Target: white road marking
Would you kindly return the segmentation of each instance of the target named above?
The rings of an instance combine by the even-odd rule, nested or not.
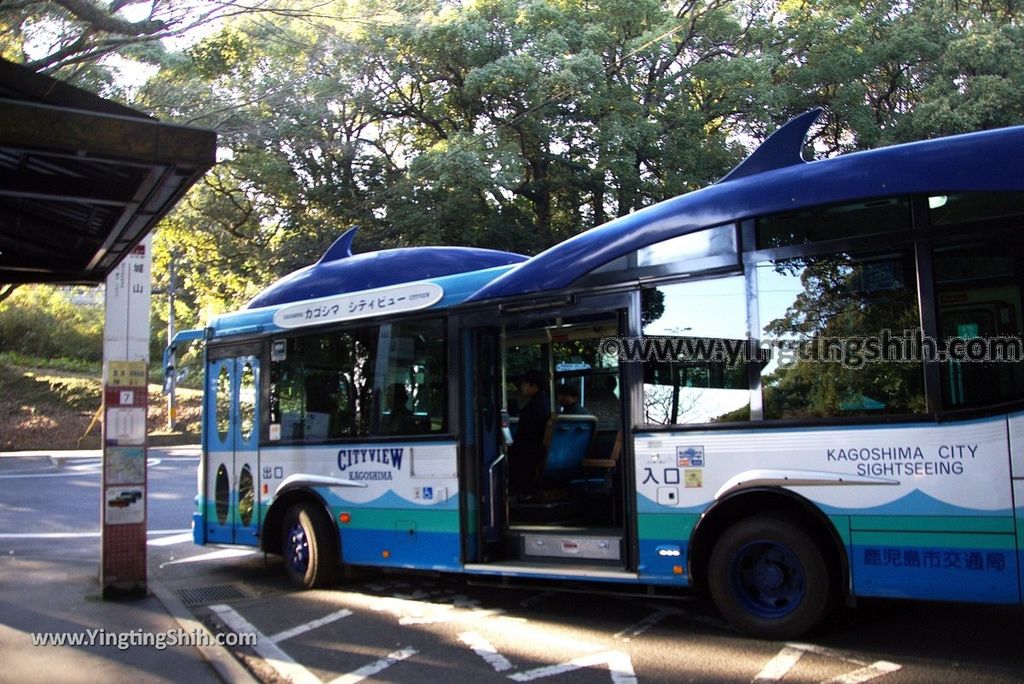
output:
[[[392,613],[401,625],[435,624],[445,622],[477,622],[479,632],[467,632],[460,634],[460,640],[471,648],[497,672],[505,672],[515,668],[480,632],[489,632],[513,637],[520,641],[539,642],[550,648],[559,648],[589,654],[568,662],[509,675],[515,681],[529,681],[598,665],[607,665],[614,684],[637,684],[630,656],[620,651],[606,651],[604,646],[575,639],[563,637],[531,624],[526,619],[503,616],[501,611],[476,608],[477,603],[459,595],[451,596],[452,603],[439,603],[408,598],[368,596],[354,592],[336,592],[332,595],[344,604],[368,608],[374,611]],[[430,596],[427,592],[418,591],[411,595],[419,597]]]
[[[238,634],[256,634],[256,644],[253,648],[272,668],[286,680],[294,684],[322,684],[321,680],[303,666],[295,661],[286,653],[231,607],[221,604],[209,606],[211,610],[229,627]]]
[[[512,664],[503,656],[496,649],[491,642],[477,632],[465,632],[458,635],[460,640],[468,646],[497,672],[503,672],[514,668]]]
[[[70,465],[66,465],[62,463],[57,466],[63,470],[68,471],[92,471],[99,470],[102,465],[102,459],[90,459],[85,461],[72,461]]]
[[[503,610],[484,610],[476,608],[477,602],[468,600],[465,596],[454,596],[451,603],[439,603],[408,598],[367,596],[353,593],[347,593],[343,596],[377,612],[388,612],[398,618],[400,625],[419,625],[478,620],[502,614]],[[424,592],[416,592],[415,596],[425,597],[431,595]]]
[[[397,596],[371,596],[354,592],[336,592],[332,595],[343,603],[393,615],[401,626],[453,622],[476,622],[478,631],[459,632],[459,640],[471,649],[497,673],[507,673],[508,678],[517,682],[529,682],[560,675],[580,669],[607,666],[613,684],[637,684],[637,679],[629,653],[616,650],[604,650],[604,646],[559,636],[522,618],[503,616],[502,611],[481,609],[477,602],[460,595],[437,596],[444,593],[419,590]],[[804,655],[815,654],[857,666],[855,670],[827,680],[821,684],[860,684],[900,670],[901,665],[881,660],[870,664],[856,658],[854,654],[811,644],[787,643],[759,672],[753,682],[777,682],[789,675]],[[549,647],[573,650],[585,654],[570,661],[517,672],[511,661],[499,652],[485,632],[514,637],[520,641],[540,642]],[[270,655],[260,654],[283,676],[301,684],[318,681],[311,673],[284,653],[275,644],[354,614],[349,608],[343,608],[324,617],[268,637],[258,635]],[[417,653],[415,649],[407,647],[336,679],[329,684],[356,684]],[[693,618],[688,612],[675,609],[659,609],[639,622],[615,634],[614,638],[627,642],[644,633],[664,618],[678,614]],[[255,551],[225,549],[205,556],[173,562],[188,562],[199,559],[210,559],[221,554],[246,555]],[[238,627],[228,624],[236,631],[257,631],[239,615]],[[218,606],[216,613],[230,616],[234,611],[225,606]],[[435,601],[421,600],[431,596]]]
[[[520,640],[536,641],[541,642],[548,646],[587,653],[594,653],[602,650],[604,646],[563,637],[550,633],[541,628],[529,624],[524,620],[506,618],[485,623],[482,627],[489,631],[497,632],[507,636],[513,636]]]
[[[753,682],[779,681],[788,674],[804,654],[809,653],[839,660],[859,667],[854,671],[826,680],[822,684],[858,684],[901,670],[900,665],[887,661],[879,661],[869,664],[849,653],[812,644],[796,643],[788,643],[775,657],[766,664],[755,678]]]
[[[615,634],[614,638],[622,641],[627,642],[636,637],[641,635],[663,619],[673,614],[672,612],[664,610],[659,610],[635,624]]]
[[[626,653],[619,651],[608,651],[580,657],[569,662],[551,666],[542,667],[508,676],[511,680],[519,682],[525,682],[558,675],[579,669],[593,667],[604,664],[608,666],[613,684],[636,684],[637,680],[630,657]]]
[[[268,638],[275,643],[279,643],[295,636],[309,632],[315,629],[352,615],[352,611],[347,609],[343,609],[330,614],[322,618],[295,627],[271,636]]]
[[[786,646],[805,651],[806,652],[836,658],[860,665],[865,665],[868,663],[858,659],[855,655],[851,653],[813,644],[791,642],[786,644]]]
[[[221,604],[209,606],[226,625],[238,634],[256,634],[256,644],[253,648],[283,679],[294,684],[322,684],[322,680],[301,664],[297,662],[278,646],[276,642],[295,635],[289,632],[302,633],[297,629],[304,628],[304,632],[313,628],[312,623],[268,637],[231,607]],[[398,662],[407,659],[418,652],[414,649],[408,647],[389,654],[384,658],[332,680],[329,684],[354,684],[379,673]],[[339,611],[314,622],[322,624],[347,616],[341,614],[346,612],[350,615],[351,611]]]
[[[901,665],[886,661],[877,661],[877,662],[849,673],[828,680],[823,684],[859,684],[897,671],[901,669]]]
[[[412,648],[405,648],[401,650],[393,652],[383,659],[377,661],[361,668],[353,672],[339,677],[331,681],[330,684],[355,684],[384,670],[398,662],[416,654],[416,650]]]
[[[508,675],[511,680],[524,682],[559,675],[579,669],[607,665],[613,684],[636,684],[637,680],[629,655],[621,651],[602,651],[603,646],[555,635],[531,625],[523,619],[511,618],[503,618],[482,624],[482,629],[514,637],[521,641],[541,642],[546,646],[581,651],[589,654],[564,663],[536,668],[531,670]],[[469,646],[498,672],[506,671],[514,667],[485,637],[476,632],[460,634],[460,639]]]
[[[173,565],[224,559],[244,557],[258,553],[256,550],[238,549],[220,549],[220,550],[176,560],[169,561],[162,564],[158,567],[162,568]]]
[[[98,531],[92,532],[63,532],[41,533],[0,533],[0,539],[64,539],[87,538],[99,538],[102,534]]]
[[[781,680],[797,663],[806,652],[804,649],[792,647],[787,645],[773,658],[764,666],[760,672],[754,679],[755,682],[768,682]]]
[[[189,531],[153,539],[148,541],[146,545],[159,547],[170,546],[185,543],[191,543],[194,539],[193,531]]]

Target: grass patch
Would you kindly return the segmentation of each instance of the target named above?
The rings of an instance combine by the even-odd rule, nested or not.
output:
[[[63,407],[78,411],[85,410],[95,410],[100,404],[102,389],[99,375],[91,376],[70,375],[52,372],[52,369],[28,369],[20,367],[0,365],[0,381],[8,398],[22,404],[36,407],[40,409],[47,407]]]
[[[0,366],[11,366],[23,368],[42,369],[49,369],[90,374],[98,376],[101,374],[101,364],[97,362],[65,357],[51,358],[43,358],[30,356],[16,352],[0,352]]]
[[[97,363],[94,370],[81,370],[90,368],[90,364],[51,360],[47,365],[35,365],[38,360],[11,354],[2,354],[0,361],[0,450],[61,449],[76,448],[102,403],[101,374]],[[182,431],[198,436],[200,432],[202,391],[180,387],[176,393],[177,421]],[[148,387],[147,431],[151,434],[167,432],[167,398],[159,384],[151,383]],[[98,423],[89,433],[95,436],[101,434]]]

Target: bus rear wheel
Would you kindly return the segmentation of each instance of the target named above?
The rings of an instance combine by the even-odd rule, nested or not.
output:
[[[831,574],[826,561],[814,539],[801,525],[782,515],[765,515],[761,517],[743,519],[727,529],[713,548],[708,569],[708,585],[713,600],[724,617],[743,632],[762,638],[787,639],[803,634],[815,627],[831,609],[833,591]]]
[[[337,580],[338,560],[337,537],[324,514],[308,504],[295,504],[285,513],[282,535],[282,552],[288,577],[293,586],[300,589],[324,588],[333,584]]]

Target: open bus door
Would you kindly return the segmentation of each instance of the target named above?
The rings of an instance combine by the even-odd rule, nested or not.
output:
[[[209,349],[206,379],[207,384],[204,433],[205,469],[202,475],[202,502],[206,524],[205,539],[207,543],[257,545],[259,500],[258,481],[259,475],[258,448],[260,404],[260,363],[254,349]]]
[[[548,564],[554,562],[603,567],[614,573],[630,565],[631,513],[625,492],[629,484],[628,450],[627,394],[617,358],[606,354],[600,340],[625,334],[628,328],[629,294],[596,296],[540,307],[507,308],[498,318],[463,327],[463,343],[471,346],[464,356],[467,397],[465,451],[474,462],[467,470],[471,490],[479,493],[476,510],[469,509],[469,529],[476,529],[480,553],[468,553],[466,558],[485,563]],[[510,436],[514,444],[520,398],[516,389],[519,377],[531,367],[543,371],[549,380],[542,393],[550,408],[535,493],[509,492],[510,474],[517,451],[508,444]],[[581,397],[579,415],[561,415],[553,399],[559,384],[571,385]]]
[[[479,541],[483,559],[487,560],[500,556],[507,519],[507,440],[505,436],[507,428],[507,414],[501,402],[500,387],[500,333],[498,327],[489,325],[476,329],[472,334],[474,368],[472,370],[470,420],[475,429],[477,474],[480,509]]]

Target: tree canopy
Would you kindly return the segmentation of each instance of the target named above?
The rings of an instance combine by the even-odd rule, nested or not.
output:
[[[356,251],[399,245],[457,244],[533,253],[607,220],[713,182],[735,165],[759,139],[796,114],[820,105],[826,112],[809,143],[822,155],[1022,122],[1024,118],[1024,36],[1014,3],[983,0],[686,0],[670,3],[657,0],[371,0],[234,1],[188,0],[10,0],[0,5],[0,53],[175,122],[217,129],[222,160],[165,221],[157,238],[157,278],[174,249],[185,288],[177,313],[184,325],[196,324],[207,311],[239,306],[274,279],[314,260],[349,226],[361,226]],[[151,67],[141,86],[120,87],[117,58]]]

